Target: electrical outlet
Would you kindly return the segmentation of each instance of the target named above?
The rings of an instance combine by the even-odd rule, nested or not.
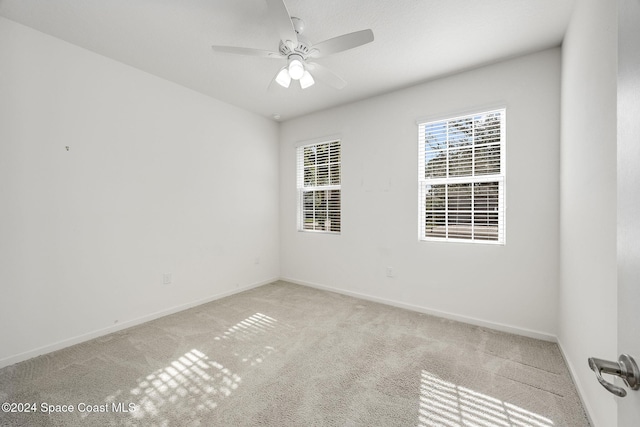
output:
[[[163,276],[163,284],[166,285],[171,284],[172,282],[172,273],[164,273]]]
[[[392,267],[387,267],[386,270],[386,276],[389,277],[394,277],[394,271]]]

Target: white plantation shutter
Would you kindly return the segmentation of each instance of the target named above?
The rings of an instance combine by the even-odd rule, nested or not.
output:
[[[332,141],[301,146],[297,148],[297,177],[298,199],[298,231],[317,231],[339,233],[341,229],[341,145],[340,141]]]
[[[457,240],[504,244],[505,238],[505,110],[501,109],[436,121],[419,123],[419,186],[420,240]]]

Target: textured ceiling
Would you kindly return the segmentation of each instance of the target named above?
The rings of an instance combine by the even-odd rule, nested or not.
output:
[[[271,118],[277,113],[283,120],[419,83],[436,77],[526,53],[560,45],[572,12],[574,0],[289,0],[284,0],[291,15],[302,18],[306,24],[304,35],[313,43],[354,31],[371,28],[375,36],[374,42],[351,50],[315,60],[346,80],[349,84],[340,91],[319,82],[305,91],[297,87],[267,89],[271,80],[285,61],[263,58],[214,53],[210,45],[229,45],[278,51],[279,37],[267,14],[266,1],[259,0],[0,0],[0,15],[71,43],[229,103]]]

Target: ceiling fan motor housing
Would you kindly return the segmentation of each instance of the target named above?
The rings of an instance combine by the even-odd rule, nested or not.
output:
[[[304,61],[308,58],[312,50],[309,45],[307,41],[301,37],[298,37],[298,41],[297,45],[290,41],[280,41],[279,47],[279,51],[281,55],[288,58],[292,55],[296,55],[300,56]]]

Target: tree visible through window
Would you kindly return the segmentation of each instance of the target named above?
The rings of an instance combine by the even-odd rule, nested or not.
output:
[[[298,229],[304,231],[340,232],[341,228],[341,145],[340,141],[333,141],[302,146],[297,148],[297,182],[299,196],[298,209],[299,216]]]
[[[419,124],[419,194],[420,216],[420,240],[460,240],[505,243],[504,195],[505,109],[465,116]]]

